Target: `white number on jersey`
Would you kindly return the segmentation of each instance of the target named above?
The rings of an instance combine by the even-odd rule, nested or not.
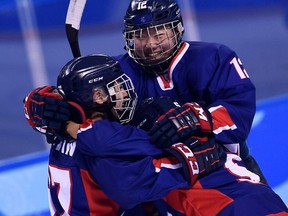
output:
[[[49,165],[48,168],[48,172],[49,176],[48,181],[49,199],[50,211],[52,215],[54,215],[56,211],[55,206],[53,205],[51,193],[58,193],[53,195],[56,197],[57,196],[60,203],[62,207],[65,212],[63,215],[68,216],[69,214],[71,195],[72,186],[70,170],[56,167]]]
[[[230,62],[230,64],[233,64],[237,72],[241,79],[249,78],[249,76],[245,69],[243,69],[242,70],[241,65],[243,68],[242,63],[239,58],[234,57]]]
[[[227,168],[230,172],[236,176],[239,176],[239,181],[248,181],[252,183],[259,183],[260,181],[260,177],[254,173],[248,170],[244,167],[238,165],[237,161],[241,161],[241,158],[238,156],[234,154],[227,154],[227,159],[225,164],[225,168]]]

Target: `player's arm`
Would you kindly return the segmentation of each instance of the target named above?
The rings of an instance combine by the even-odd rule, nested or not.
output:
[[[181,164],[172,158],[167,158],[155,159],[151,156],[147,157],[135,159],[132,158],[124,160],[113,158],[96,158],[91,162],[92,158],[88,159],[89,164],[94,167],[91,167],[93,177],[99,184],[102,190],[111,198],[124,208],[130,209],[140,203],[160,199],[167,195],[171,190],[181,188],[189,188],[190,186],[188,182],[184,177],[181,170]]]
[[[107,182],[106,179],[113,179],[113,174],[118,172],[119,169],[123,171],[125,178],[118,178],[114,183],[121,187],[116,188],[111,191],[111,195],[120,203],[124,205],[134,205],[152,199],[156,199],[165,194],[176,187],[181,187],[188,186],[194,183],[199,175],[205,174],[206,168],[216,163],[221,164],[220,158],[217,158],[218,150],[211,148],[204,151],[201,150],[197,153],[188,148],[181,144],[176,147],[166,151],[174,160],[167,158],[158,158],[163,154],[163,150],[157,148],[149,143],[150,137],[143,130],[130,126],[124,126],[115,122],[113,123],[106,120],[100,120],[95,123],[83,125],[77,135],[77,147],[84,153],[91,156],[90,166],[94,166],[107,167],[106,171],[116,169],[115,173],[107,172],[97,178],[103,179],[103,188]],[[54,114],[60,113],[52,113],[56,110],[62,109],[62,100],[54,95],[50,95],[53,88],[45,88],[40,91],[40,96],[38,90],[31,92],[26,99],[25,105],[29,110],[27,117],[35,122],[34,118],[42,117],[38,124],[47,124],[46,116],[50,117],[54,120]],[[140,190],[132,196],[127,197],[132,199],[127,203],[123,203],[123,197],[127,196],[127,191],[133,191],[137,186]],[[140,187],[149,179],[154,184],[147,187]],[[46,115],[47,105],[51,105],[53,112]],[[94,174],[96,179],[100,169],[96,168]],[[140,169],[144,169],[145,174],[138,176]],[[32,114],[32,110],[39,110],[38,115]],[[107,195],[112,185],[107,184]],[[143,191],[147,192],[146,196],[142,196]],[[211,155],[213,156],[207,161],[205,159]],[[167,163],[169,167],[177,167],[171,169],[166,167]],[[33,106],[39,106],[39,109],[34,109]],[[128,166],[132,161],[134,166]],[[49,103],[47,104],[47,98],[49,98]],[[157,188],[154,191],[153,187]]]
[[[205,175],[210,172],[209,168],[216,164],[223,164],[225,160],[226,156],[222,148],[216,149],[214,143],[203,145],[196,150],[191,150],[186,144],[178,143],[165,150],[161,150],[150,143],[150,137],[143,130],[127,125],[125,126],[118,123],[113,123],[105,120],[101,120],[79,129],[77,136],[77,147],[82,153],[92,156],[87,158],[90,169],[93,176],[107,195],[114,199],[123,207],[129,208],[142,202],[158,199],[164,196],[171,190],[178,188],[188,187],[197,181],[198,176]]]
[[[210,83],[209,90],[211,101],[207,103],[207,107],[213,119],[213,132],[216,136],[216,139],[222,143],[232,144],[233,143],[243,143],[247,138],[251,128],[256,109],[255,87],[251,81],[248,74],[243,66],[241,61],[235,52],[231,50],[227,47],[222,45],[218,47],[217,58],[219,61],[215,62],[217,70],[214,72],[213,77],[214,81]]]
[[[255,112],[255,88],[243,66],[235,52],[224,46],[218,46],[214,45],[207,53],[202,53],[205,57],[205,62],[200,62],[199,65],[198,77],[187,68],[186,76],[183,79],[191,82],[189,91],[198,102],[196,103],[192,101],[181,106],[173,110],[169,110],[158,122],[151,131],[152,141],[161,145],[166,145],[173,136],[178,137],[185,137],[189,133],[198,136],[208,135],[207,133],[212,132],[218,142],[223,144],[242,143],[247,139],[252,123]],[[196,117],[196,121],[192,122],[194,116]],[[175,119],[180,123],[175,125]],[[166,133],[169,126],[170,133]],[[191,120],[186,118],[193,118]]]
[[[160,158],[152,156],[126,155],[123,150],[124,155],[120,157],[87,157],[87,161],[90,166],[91,174],[105,193],[123,207],[126,208],[131,208],[140,203],[159,199],[165,196],[172,190],[182,188],[189,188],[194,180],[196,179],[199,173],[199,166],[198,161],[191,150],[181,143],[179,143],[173,147],[179,150],[169,149],[165,157]],[[142,145],[134,141],[134,146]],[[187,176],[192,176],[192,178],[187,179]],[[179,155],[176,157],[171,157],[177,154]],[[180,161],[176,158],[181,158]],[[156,152],[160,150],[155,149]],[[145,151],[144,147],[142,151]],[[125,147],[124,142],[123,145]]]

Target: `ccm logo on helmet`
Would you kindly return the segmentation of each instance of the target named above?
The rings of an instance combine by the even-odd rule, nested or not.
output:
[[[88,82],[89,84],[97,82],[103,80],[103,75],[102,77],[98,77],[90,80]]]

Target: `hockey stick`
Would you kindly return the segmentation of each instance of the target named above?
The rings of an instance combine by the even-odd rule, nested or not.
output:
[[[81,55],[80,49],[79,45],[78,34],[82,17],[86,2],[86,0],[70,0],[69,6],[67,12],[65,24],[66,35],[74,58],[82,56]]]

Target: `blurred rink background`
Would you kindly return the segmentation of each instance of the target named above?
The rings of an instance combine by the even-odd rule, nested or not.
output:
[[[43,137],[32,130],[25,120],[22,100],[29,91],[36,87],[46,85],[55,85],[58,72],[61,68],[72,56],[65,34],[64,24],[69,0],[1,0],[0,7],[0,67],[1,71],[0,88],[0,99],[1,103],[0,118],[0,216],[49,215],[47,193],[47,170],[48,146]],[[240,1],[224,0],[178,0],[184,18],[185,38],[191,40],[199,40],[226,44],[237,52],[257,89],[257,111],[250,136],[248,140],[251,151],[259,163],[271,186],[283,199],[288,205],[288,159],[287,155],[288,89],[288,4],[287,0],[244,0]],[[83,16],[79,37],[82,54],[103,53],[113,55],[124,53],[124,43],[122,37],[123,19],[129,0],[88,0]]]

